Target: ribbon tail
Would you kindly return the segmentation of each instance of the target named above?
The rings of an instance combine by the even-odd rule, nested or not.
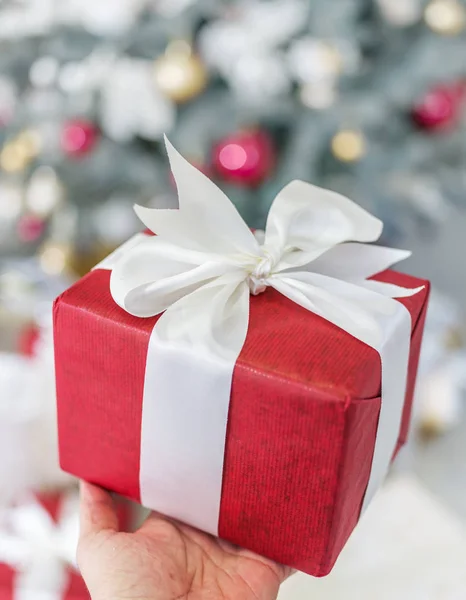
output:
[[[233,372],[236,361],[246,338],[249,316],[249,288],[233,274],[229,274],[199,289],[175,303],[163,314],[153,330],[149,343],[143,400],[140,475],[140,489],[141,501],[145,506],[215,535],[218,531],[226,433]]]
[[[381,272],[406,259],[411,255],[410,251],[352,242],[335,245],[311,263],[300,270],[307,270],[332,277],[340,280],[357,283],[367,279]]]
[[[406,288],[392,284],[387,283],[374,280],[366,280],[360,283],[361,286],[367,289],[392,298],[396,298],[409,297],[414,295],[421,291],[425,287],[423,286],[415,288]]]
[[[384,333],[382,344],[378,349],[381,360],[381,405],[376,440],[368,485],[366,491],[362,508],[362,513],[366,510],[373,497],[381,486],[389,470],[398,442],[403,416],[406,395],[411,336],[411,315],[404,305],[394,300],[396,307],[395,313],[390,319],[382,318],[380,323]]]

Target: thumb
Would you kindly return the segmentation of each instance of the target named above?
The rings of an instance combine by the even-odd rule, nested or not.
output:
[[[111,495],[103,489],[86,482],[81,482],[80,489],[80,533],[77,551],[77,562],[82,573],[92,567],[95,557],[96,549],[98,549],[102,540],[102,536],[107,536],[118,532],[118,518]]]
[[[112,583],[105,575],[105,570],[109,564],[108,543],[118,530],[118,519],[111,495],[103,489],[85,482],[81,482],[80,491],[80,534],[77,552],[77,560],[80,571],[88,587],[91,597],[95,599],[101,598],[112,597],[107,588]],[[109,548],[113,548],[113,542]]]
[[[104,531],[110,531],[114,532],[118,531],[118,516],[111,495],[103,489],[89,483],[82,481],[80,487],[80,534],[81,540],[90,537]]]

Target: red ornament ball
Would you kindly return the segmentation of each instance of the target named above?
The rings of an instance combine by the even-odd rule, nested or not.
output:
[[[46,224],[44,220],[34,215],[26,214],[19,219],[17,227],[17,233],[20,240],[26,243],[31,243],[37,241],[41,237],[44,232]]]
[[[95,147],[98,137],[98,130],[94,123],[90,121],[82,119],[75,119],[65,123],[63,127],[61,138],[61,147],[66,154],[73,157],[81,157],[86,155]]]
[[[40,332],[38,327],[34,324],[31,324],[25,328],[20,334],[18,342],[18,350],[20,354],[26,357],[30,358],[36,355],[37,346],[40,338]]]
[[[272,140],[265,130],[252,130],[235,133],[221,140],[213,147],[212,160],[215,171],[225,180],[245,187],[258,185],[264,181],[271,172],[275,164],[276,159],[274,146]]]
[[[435,130],[445,128],[454,124],[460,113],[461,105],[466,93],[466,85],[462,82],[449,85],[438,86],[429,91],[419,103],[414,106],[412,113],[414,121],[422,128],[428,130]]]

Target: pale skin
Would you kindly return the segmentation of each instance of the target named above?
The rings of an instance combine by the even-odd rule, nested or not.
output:
[[[250,552],[237,548],[187,526],[155,514],[151,515],[135,533],[123,533],[119,531],[117,515],[110,494],[98,487],[87,483],[81,483],[81,535],[78,548],[78,563],[93,600],[274,600],[277,596],[280,584],[289,576],[291,570]]]

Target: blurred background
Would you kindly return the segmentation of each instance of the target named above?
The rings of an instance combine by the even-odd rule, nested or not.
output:
[[[0,495],[0,505],[6,507],[28,488],[58,494],[72,482],[59,472],[56,462],[53,368],[50,316],[52,298],[140,228],[132,204],[176,208],[176,193],[169,171],[162,139],[165,132],[184,155],[223,188],[252,227],[262,227],[275,193],[296,177],[341,192],[376,214],[385,224],[383,243],[414,250],[403,269],[434,282],[418,383],[412,440],[399,461],[378,512],[386,514],[386,506],[399,506],[390,527],[399,537],[374,533],[381,520],[373,517],[371,555],[384,556],[377,567],[361,553],[357,582],[352,581],[356,598],[376,597],[370,582],[394,581],[398,566],[388,557],[390,546],[413,548],[402,561],[413,560],[421,547],[432,547],[432,565],[450,560],[449,573],[438,567],[439,581],[426,583],[429,569],[412,566],[417,575],[386,598],[466,600],[466,566],[451,570],[451,555],[466,557],[466,425],[463,396],[466,385],[466,330],[464,325],[466,225],[466,0],[32,0],[0,0]],[[316,598],[340,598],[337,590],[349,589],[344,569],[337,573],[332,591],[320,588]],[[308,581],[284,591],[291,598],[306,598]],[[406,522],[420,533],[405,540]],[[444,585],[459,576],[462,584]],[[412,512],[399,516],[407,505]],[[432,538],[422,538],[428,528]]]

